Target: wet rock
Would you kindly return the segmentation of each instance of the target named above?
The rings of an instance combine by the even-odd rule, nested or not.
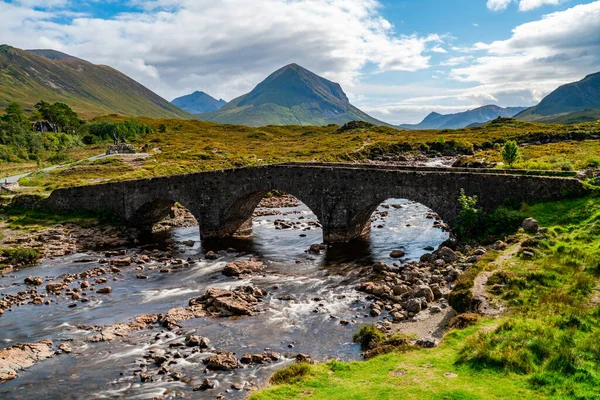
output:
[[[122,258],[114,260],[112,262],[113,265],[118,267],[120,266],[121,267],[128,266],[132,264],[132,258],[130,257],[124,257],[126,258]]]
[[[46,289],[48,292],[53,293],[59,293],[63,290],[65,286],[64,283],[60,282],[54,282],[56,283],[51,283],[47,284]]]
[[[264,290],[249,286],[241,286],[232,290],[222,289],[208,289],[203,296],[190,300],[190,306],[203,305],[209,314],[224,317],[232,316],[254,315],[254,308],[266,294]]]
[[[210,347],[209,346],[210,340],[207,338],[201,336],[191,335],[191,334],[186,337],[185,342],[186,346],[191,347],[200,347],[201,349]]]
[[[38,362],[52,357],[56,354],[53,350],[53,343],[49,339],[38,343],[18,344],[11,347],[0,350],[0,383],[16,378],[19,372],[36,364]]]
[[[238,361],[234,353],[220,353],[203,360],[203,361],[206,366],[209,370],[232,370],[238,368]]]
[[[250,275],[258,272],[262,272],[265,268],[265,266],[262,262],[255,260],[237,260],[227,264],[222,273],[227,276],[232,277],[240,277]]]
[[[422,308],[421,300],[413,298],[408,300],[405,307],[408,312],[415,313],[415,314],[420,312]]]
[[[161,324],[169,329],[173,329],[179,326],[179,322],[185,321],[191,319],[203,317],[207,314],[206,311],[202,305],[194,305],[189,307],[181,308],[176,308],[170,309],[167,313],[161,320]]]
[[[525,231],[529,233],[533,233],[533,234],[537,233],[539,229],[539,225],[538,221],[532,218],[528,218],[523,221],[522,226]]]
[[[143,274],[137,274],[136,277],[138,279],[148,279],[148,276]]]
[[[96,293],[101,294],[108,294],[112,292],[112,288],[108,286],[106,287],[101,288],[97,290],[96,289]]]
[[[389,257],[394,258],[399,258],[404,257],[405,253],[403,250],[394,250],[390,253]]]
[[[219,257],[220,256],[213,251],[208,251],[205,255],[205,259],[210,260],[217,260]]]
[[[214,381],[212,381],[208,379],[204,379],[201,384],[193,389],[193,391],[203,391],[211,389],[214,389],[216,385],[215,385]]]
[[[72,351],[71,347],[69,343],[63,343],[58,346],[59,350],[60,350],[64,353],[71,353]]]
[[[310,254],[319,255],[321,252],[321,244],[314,244],[312,245],[311,245],[307,252]]]
[[[24,279],[24,283],[28,285],[39,286],[43,284],[43,278],[39,277],[38,277],[29,276]]]
[[[307,354],[306,354],[298,353],[295,358],[297,362],[310,362],[311,358],[311,356]]]

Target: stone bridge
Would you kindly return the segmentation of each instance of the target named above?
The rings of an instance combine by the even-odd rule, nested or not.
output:
[[[280,190],[295,196],[310,208],[322,223],[324,242],[340,242],[357,238],[368,228],[371,215],[382,202],[390,198],[402,198],[419,202],[437,212],[450,225],[459,211],[457,199],[462,188],[469,195],[478,195],[479,206],[485,210],[491,210],[507,200],[529,201],[542,198],[555,198],[584,191],[582,184],[577,179],[520,174],[516,171],[474,169],[371,166],[351,164],[279,164],[274,165],[194,173],[55,190],[45,202],[45,209],[56,212],[90,211],[109,214],[131,225],[148,228],[168,215],[172,205],[177,202],[189,209],[198,221],[202,239],[224,237],[234,234],[251,216],[258,203],[269,191]]]

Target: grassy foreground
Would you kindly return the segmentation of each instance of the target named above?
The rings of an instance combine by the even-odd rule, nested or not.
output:
[[[499,258],[486,269],[496,269],[488,282],[488,291],[508,305],[508,311],[500,319],[482,319],[468,328],[449,332],[439,347],[384,355],[362,362],[332,362],[285,370],[278,374],[277,384],[252,395],[251,400],[308,398],[313,399],[524,399],[546,398],[567,399],[600,399],[600,196],[596,193],[584,198],[540,203],[522,208],[550,230],[542,236],[531,237],[523,233],[518,234],[522,246],[536,254],[532,259],[519,256]]]

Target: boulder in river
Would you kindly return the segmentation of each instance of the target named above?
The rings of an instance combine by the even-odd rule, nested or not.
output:
[[[30,285],[39,286],[43,284],[43,278],[39,277],[38,277],[29,276],[24,279],[24,283],[28,285]]]
[[[235,353],[228,352],[226,353],[220,353],[203,360],[209,370],[232,370],[238,368],[238,361],[236,357],[235,358]]]
[[[38,343],[17,344],[11,347],[0,350],[0,384],[18,377],[18,372],[32,366],[39,361],[53,357],[55,354],[52,341],[46,340]]]
[[[228,263],[222,272],[225,275],[231,277],[239,277],[253,274],[258,272],[262,272],[265,267],[263,263],[256,260],[252,259],[250,260],[238,260]]]

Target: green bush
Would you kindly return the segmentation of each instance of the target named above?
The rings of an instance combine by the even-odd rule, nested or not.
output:
[[[38,249],[18,247],[3,249],[0,252],[2,256],[7,258],[7,264],[17,264],[32,265],[36,264],[40,256],[40,253]]]
[[[458,198],[458,202],[460,206],[460,210],[455,220],[455,226],[459,233],[463,237],[467,237],[475,234],[479,227],[480,226],[481,210],[476,207],[478,200],[478,196],[473,196],[471,197],[466,195],[464,189],[462,189]]]
[[[304,362],[293,364],[287,367],[277,371],[270,379],[270,383],[278,385],[281,384],[292,384],[299,381],[306,376],[310,374],[311,369],[310,364]]]
[[[384,333],[372,324],[370,325],[364,325],[359,328],[359,332],[354,333],[353,338],[354,341],[361,344],[361,347],[364,349],[372,348],[384,342],[386,338]]]
[[[500,236],[512,234],[518,230],[524,220],[527,216],[520,211],[511,209],[504,206],[500,206],[491,213],[486,215],[484,218],[484,224],[486,228],[486,233],[495,236]]]

